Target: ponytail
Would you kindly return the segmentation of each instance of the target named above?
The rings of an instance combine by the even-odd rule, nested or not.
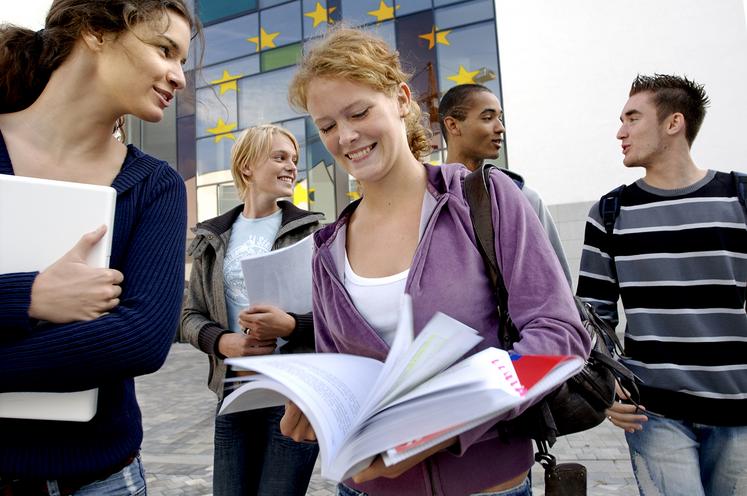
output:
[[[23,110],[32,104],[39,96],[46,85],[52,72],[45,64],[45,35],[44,31],[37,32],[7,24],[0,25],[0,113],[8,113]]]

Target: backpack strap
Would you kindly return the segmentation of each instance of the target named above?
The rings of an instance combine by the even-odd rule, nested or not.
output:
[[[502,346],[506,349],[510,349],[513,343],[519,341],[519,334],[508,313],[508,292],[501,273],[495,250],[495,236],[492,218],[492,209],[489,191],[490,170],[496,167],[488,163],[483,166],[467,175],[464,181],[464,195],[470,209],[470,214],[477,243],[478,250],[483,258],[487,273],[495,290],[498,305],[500,337]]]
[[[483,259],[486,270],[496,295],[499,320],[499,337],[502,347],[507,350],[511,349],[514,343],[519,341],[519,332],[508,314],[508,292],[501,273],[495,250],[495,235],[492,219],[492,207],[489,190],[490,170],[496,166],[486,164],[466,176],[464,180],[464,195],[470,209],[470,215],[478,249]],[[547,402],[542,400],[523,414],[523,421],[519,424],[522,431],[529,425],[538,448],[535,459],[542,462],[546,469],[555,464],[555,457],[548,453],[548,446],[554,445],[557,435],[557,427]],[[498,428],[500,436],[511,436],[512,430],[508,423],[500,422]]]
[[[620,197],[625,185],[621,185],[601,197],[599,201],[599,213],[602,219],[606,231],[608,235],[612,235],[615,222],[620,212]]]
[[[737,194],[738,199],[742,206],[747,210],[747,174],[742,173],[733,171],[731,173],[732,178]]]

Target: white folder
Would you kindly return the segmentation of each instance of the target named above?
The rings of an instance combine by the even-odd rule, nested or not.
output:
[[[50,180],[0,174],[0,274],[19,272],[43,271],[73,247],[84,233],[93,231],[101,225],[107,225],[107,231],[103,238],[91,251],[87,264],[97,267],[108,267],[110,254],[117,192],[111,187]],[[12,418],[73,421],[83,422],[91,420],[96,413],[98,389],[68,393],[46,392],[0,392],[0,418]]]

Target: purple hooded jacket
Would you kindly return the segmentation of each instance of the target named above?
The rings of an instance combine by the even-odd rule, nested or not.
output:
[[[516,185],[502,173],[495,171],[491,175],[492,216],[496,235],[495,248],[509,295],[509,312],[522,337],[513,347],[519,353],[589,356],[589,338],[581,323],[568,285],[557,259],[537,216]],[[415,334],[419,332],[436,311],[440,311],[479,331],[483,339],[470,353],[498,345],[496,300],[480,254],[477,250],[468,207],[462,191],[463,179],[469,171],[458,163],[439,167],[427,166],[427,200],[432,209],[412,262],[405,289],[412,299]],[[432,456],[395,479],[380,478],[363,484],[355,484],[349,479],[346,484],[372,496],[432,495],[463,496],[497,485],[529,469],[533,463],[532,444],[528,438],[498,439],[494,421],[461,434],[458,443]],[[384,361],[389,348],[356,309],[343,285],[346,224],[358,203],[353,203],[344,210],[336,222],[315,233],[316,252],[313,261],[313,310],[317,351],[362,355]],[[516,416],[523,410],[514,410],[503,419]]]

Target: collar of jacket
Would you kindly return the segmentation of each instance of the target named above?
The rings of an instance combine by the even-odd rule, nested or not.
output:
[[[423,164],[426,170],[426,189],[438,202],[444,194],[451,194],[463,199],[461,183],[463,178],[470,171],[464,166],[458,163],[459,167],[443,166],[435,166],[427,164]],[[351,203],[345,207],[338,217],[336,221],[326,226],[317,232],[315,236],[315,244],[317,248],[333,240],[341,227],[348,223],[350,217],[360,203],[361,199]]]
[[[281,227],[278,233],[278,237],[286,232],[299,226],[321,221],[324,217],[323,213],[306,211],[297,207],[290,202],[285,200],[281,200],[277,202],[282,212]],[[243,210],[244,205],[240,204],[223,214],[197,224],[194,230],[196,236],[211,234],[215,236],[220,236],[231,229],[232,225]]]

